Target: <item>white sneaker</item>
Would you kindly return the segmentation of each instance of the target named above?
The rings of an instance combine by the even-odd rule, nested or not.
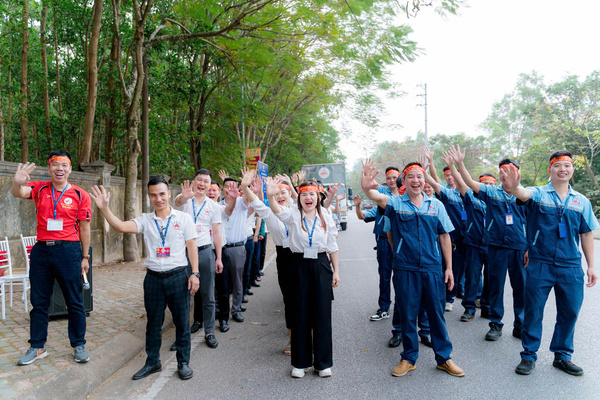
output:
[[[453,303],[446,303],[445,310],[447,312],[449,312],[453,310]]]
[[[385,311],[383,311],[379,309],[380,310],[377,310],[376,314],[372,315],[370,318],[371,321],[378,321],[384,319],[386,319],[390,317],[389,313]]]
[[[293,368],[291,372],[291,377],[296,378],[300,378],[304,377],[305,373],[305,370],[303,369],[297,368]]]
[[[333,376],[332,375],[332,373],[331,368],[326,368],[328,369],[323,369],[325,370],[318,371],[319,377],[324,378]]]

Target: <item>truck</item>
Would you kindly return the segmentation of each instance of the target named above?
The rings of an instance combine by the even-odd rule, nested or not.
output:
[[[323,185],[327,187],[336,183],[341,183],[341,186],[337,193],[342,196],[340,203],[340,213],[338,221],[342,230],[347,230],[347,219],[349,199],[349,195],[347,195],[347,190],[345,168],[345,164],[341,163],[327,163],[325,164],[308,164],[302,166],[302,170],[306,172],[306,179],[308,180],[312,179],[320,181]]]

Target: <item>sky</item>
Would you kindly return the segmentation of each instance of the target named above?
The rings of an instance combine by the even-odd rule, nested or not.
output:
[[[600,68],[600,29],[598,21],[600,14],[600,1],[592,0],[569,2],[562,0],[466,0],[467,7],[461,8],[458,15],[440,16],[429,9],[424,9],[414,18],[401,20],[414,29],[410,37],[424,51],[414,62],[395,65],[389,67],[394,79],[407,94],[400,99],[386,100],[386,109],[382,118],[384,128],[376,129],[375,142],[362,138],[361,133],[370,128],[353,122],[337,121],[352,133],[341,139],[340,148],[346,156],[347,169],[351,169],[357,160],[370,155],[375,143],[394,140],[401,141],[425,129],[423,100],[423,84],[427,84],[428,135],[465,133],[470,136],[486,134],[479,126],[491,112],[493,104],[512,91],[520,74],[536,71],[545,78],[546,84],[556,82],[571,74],[583,78]]]

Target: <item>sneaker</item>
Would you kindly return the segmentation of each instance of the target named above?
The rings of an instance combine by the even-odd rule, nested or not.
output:
[[[553,366],[571,375],[578,376],[584,375],[583,374],[583,369],[575,364],[569,360],[561,360],[555,359],[553,363]]]
[[[463,322],[468,322],[474,319],[475,315],[474,312],[468,311],[466,310],[463,314],[460,319]]]
[[[83,363],[88,362],[90,358],[88,353],[84,345],[81,345],[74,348],[74,355],[75,361],[79,363]]]
[[[521,335],[522,329],[520,328],[514,327],[513,329],[512,336],[516,338],[521,339]]]
[[[386,319],[390,317],[389,312],[380,310],[377,310],[376,314],[372,315],[370,318],[371,321],[378,321],[384,319]]]
[[[34,362],[35,360],[39,359],[44,358],[47,356],[47,352],[45,348],[36,348],[30,347],[27,351],[25,355],[18,360],[17,365],[28,365]]]
[[[318,371],[319,377],[324,378],[333,376],[332,375],[332,373],[331,368],[326,368],[326,369]]]
[[[502,326],[496,323],[490,322],[489,327],[490,325],[490,329],[488,332],[485,337],[485,340],[490,341],[497,341],[502,334]]]
[[[445,307],[445,311],[447,312],[451,312],[453,309],[453,303],[446,303]]]
[[[522,360],[515,370],[516,373],[522,375],[529,375],[535,367],[535,362],[528,360]]]
[[[300,378],[304,377],[305,374],[305,370],[302,368],[293,368],[291,372],[291,377],[296,378]]]

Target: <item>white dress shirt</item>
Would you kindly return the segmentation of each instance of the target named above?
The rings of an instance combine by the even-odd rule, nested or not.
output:
[[[171,208],[171,213],[164,220],[156,216],[155,212],[151,213],[145,213],[133,220],[136,224],[138,229],[138,233],[144,233],[144,239],[146,247],[148,251],[148,256],[144,262],[148,269],[158,272],[164,272],[180,266],[186,266],[188,263],[186,256],[186,241],[197,237],[192,217],[183,212]],[[168,248],[170,252],[170,256],[166,257],[157,257],[157,249]],[[159,229],[161,229],[165,238],[164,243],[159,233]]]
[[[301,220],[300,210],[293,207],[282,207],[282,211],[274,215],[287,225],[289,231],[290,241],[290,249],[295,253],[304,253],[304,249],[310,247],[317,250],[319,253],[323,252],[332,253],[338,250],[335,234],[335,224],[332,218],[327,213],[322,213],[327,229],[326,233],[323,227],[317,213],[314,219],[309,219],[304,216]],[[313,222],[315,227],[312,239],[312,246],[310,246],[309,235],[312,232]],[[304,218],[306,221],[306,230],[301,229]]]
[[[250,204],[265,223],[265,224],[269,229],[269,236],[273,241],[276,246],[282,246],[288,248],[289,246],[289,232],[286,224],[276,217],[270,208],[267,206],[257,198],[250,203]]]
[[[212,228],[215,223],[221,224],[221,210],[218,204],[207,197],[204,198],[204,201],[199,203],[195,197],[193,197],[177,209],[190,215],[194,221],[197,234],[196,243],[197,247],[208,245],[212,243]],[[178,198],[182,195],[180,194],[177,198]]]
[[[227,216],[225,212],[225,207],[222,208],[222,229],[224,228],[228,244],[231,244],[243,241],[245,242],[247,238],[246,231],[246,226],[248,206],[245,205],[243,197],[238,197],[231,216]],[[223,200],[222,205],[225,204]]]

